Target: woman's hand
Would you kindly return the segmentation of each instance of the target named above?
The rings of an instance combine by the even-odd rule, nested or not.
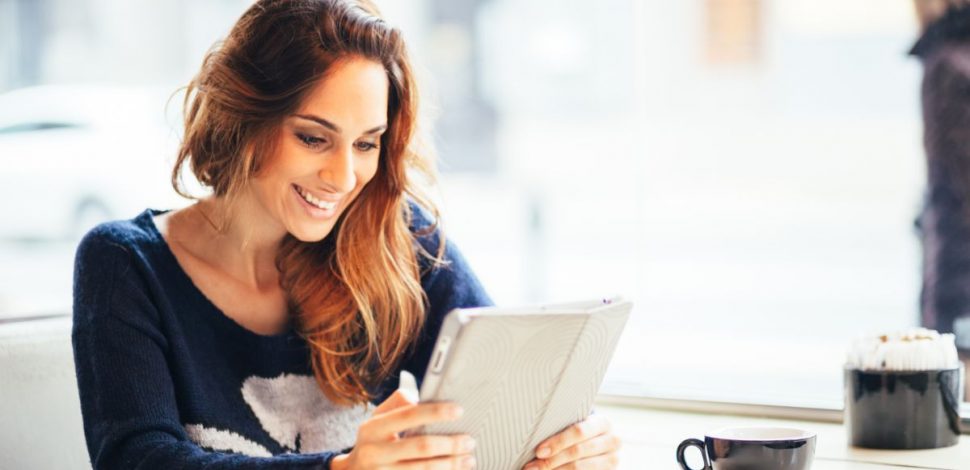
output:
[[[335,457],[331,463],[331,470],[394,469],[404,470],[411,469],[445,470],[458,469],[471,469],[475,467],[474,458],[471,454],[474,448],[474,441],[469,435],[434,435],[401,437],[400,433],[406,430],[437,422],[454,420],[461,416],[462,410],[457,405],[446,403],[416,404],[407,399],[403,393],[397,391],[375,409],[373,415],[360,426],[355,446],[350,453]]]
[[[603,417],[599,415],[592,415],[585,420],[571,426],[540,444],[536,451],[537,458],[526,465],[523,470],[580,469],[616,469],[618,462],[617,450],[621,447],[620,439],[611,433],[609,422]]]

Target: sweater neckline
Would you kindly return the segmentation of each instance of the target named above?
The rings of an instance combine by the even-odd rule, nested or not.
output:
[[[227,328],[250,340],[275,342],[285,342],[294,336],[295,332],[291,326],[281,333],[269,335],[258,333],[247,328],[228,316],[201,291],[181,265],[153,220],[154,216],[170,212],[172,209],[162,210],[149,208],[139,215],[141,222],[153,239],[166,263],[171,267],[171,271],[175,274],[183,291],[189,292],[199,303],[203,304],[213,317]]]

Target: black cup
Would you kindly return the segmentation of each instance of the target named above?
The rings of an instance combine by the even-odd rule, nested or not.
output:
[[[677,460],[683,470],[694,470],[686,463],[685,452],[690,447],[697,447],[701,452],[704,462],[704,468],[695,470],[809,470],[814,458],[816,443],[816,433],[796,429],[765,427],[726,428],[706,435],[704,441],[697,439],[686,439],[677,448]]]
[[[945,447],[957,444],[960,433],[960,422],[959,409],[963,394],[963,367],[951,369],[923,371],[871,371],[849,368],[844,370],[845,388],[845,409],[844,420],[851,445],[861,447],[877,449],[925,449]]]

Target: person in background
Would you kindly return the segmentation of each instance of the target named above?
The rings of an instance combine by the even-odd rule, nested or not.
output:
[[[922,61],[924,69],[921,93],[928,181],[925,202],[917,223],[923,247],[923,280],[920,298],[922,325],[943,332],[953,332],[964,364],[970,363],[970,0],[913,0],[922,34],[910,52]]]
[[[80,242],[75,259],[73,346],[85,436],[94,469],[472,469],[474,441],[467,435],[402,436],[403,430],[458,417],[462,410],[453,403],[412,403],[398,388],[401,371],[409,370],[421,381],[444,315],[454,308],[490,305],[491,301],[456,247],[443,239],[435,208],[416,183],[415,175],[433,181],[434,171],[414,140],[418,112],[416,89],[401,32],[387,24],[370,2],[345,0],[258,0],[241,16],[225,41],[211,51],[188,88],[185,101],[185,134],[171,178],[177,192],[183,167],[213,193],[178,211],[148,209],[133,219],[101,223]],[[528,469],[616,468],[618,442],[603,417],[594,415],[541,442]]]

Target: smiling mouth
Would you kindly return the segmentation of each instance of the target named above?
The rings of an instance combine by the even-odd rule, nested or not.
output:
[[[323,201],[315,197],[298,185],[294,184],[293,186],[297,193],[309,204],[322,210],[331,210],[337,206],[338,202],[336,201],[333,202]]]

